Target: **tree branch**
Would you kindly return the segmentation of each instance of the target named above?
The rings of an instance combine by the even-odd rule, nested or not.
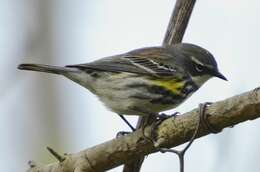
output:
[[[33,165],[27,172],[94,172],[105,171],[125,163],[135,158],[159,151],[150,140],[151,126],[145,127],[145,137],[140,129],[132,134],[120,137],[74,154],[67,155],[64,161],[51,164],[44,166],[37,166]],[[237,124],[244,121],[256,119],[260,117],[260,87],[251,91],[214,103],[206,109],[206,114],[210,123],[215,127],[221,129]],[[198,121],[198,108],[175,118],[170,118],[166,120],[158,127],[157,134],[157,141],[156,145],[168,148],[182,144],[189,140],[193,133]],[[201,128],[197,136],[200,137],[210,134],[206,129]]]
[[[183,37],[189,21],[194,6],[196,2],[196,0],[177,0],[169,23],[167,29],[163,42],[163,45],[171,45],[182,42]]]
[[[139,157],[136,159],[134,159],[130,161],[128,161],[125,165],[124,163],[123,172],[138,172],[140,171],[145,157],[143,156]],[[136,129],[140,129],[141,127],[145,125],[145,123],[149,118],[149,117],[141,116],[139,116],[138,119],[136,126]],[[150,118],[151,120],[151,121],[148,122],[150,123],[154,122],[152,120],[154,120]]]

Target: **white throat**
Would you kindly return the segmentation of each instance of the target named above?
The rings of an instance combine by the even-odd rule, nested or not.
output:
[[[209,75],[204,75],[202,76],[196,76],[192,77],[192,79],[196,84],[198,87],[201,87],[205,82],[211,78],[211,76]]]

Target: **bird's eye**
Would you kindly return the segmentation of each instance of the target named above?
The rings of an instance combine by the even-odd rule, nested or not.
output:
[[[202,72],[203,70],[203,66],[198,64],[196,64],[195,68],[198,72]]]

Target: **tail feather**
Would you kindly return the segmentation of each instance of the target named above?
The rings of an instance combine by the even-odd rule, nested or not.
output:
[[[79,72],[78,69],[74,68],[61,67],[55,66],[46,65],[40,64],[20,64],[18,67],[18,69],[23,70],[29,70],[33,71],[44,72],[58,74],[64,74],[68,72]]]

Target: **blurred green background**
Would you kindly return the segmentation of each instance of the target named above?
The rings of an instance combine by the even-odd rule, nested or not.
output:
[[[114,138],[118,131],[129,129],[118,116],[109,111],[100,103],[96,97],[80,86],[62,77],[34,72],[17,71],[16,67],[20,63],[28,62],[61,65],[83,63],[103,57],[125,52],[140,47],[160,45],[162,41],[175,1],[170,0],[151,1],[147,0],[32,0],[0,0],[0,91],[0,162],[1,170],[7,172],[24,171],[28,168],[27,163],[29,159],[41,163],[49,163],[56,160],[46,151],[45,146],[49,146],[60,152],[72,153]],[[172,111],[186,112],[196,107],[202,102],[220,100],[260,86],[259,50],[260,46],[260,28],[259,13],[260,1],[254,0],[249,1],[241,0],[221,0],[215,1],[201,0],[196,3],[184,41],[194,43],[204,47],[214,54],[219,64],[219,68],[228,77],[229,83],[214,78],[208,82],[184,104]],[[231,129],[226,129],[221,134],[209,136],[195,141],[195,143],[186,155],[186,171],[215,172],[245,171],[259,172],[260,168],[259,160],[260,156],[260,138],[259,134],[260,124],[259,119],[241,124]],[[148,157],[145,161],[142,172],[161,171],[178,171],[179,165],[177,157],[171,154],[163,154],[157,153]],[[120,172],[122,167],[111,170],[111,172]],[[129,117],[130,121],[135,122],[138,117]]]

